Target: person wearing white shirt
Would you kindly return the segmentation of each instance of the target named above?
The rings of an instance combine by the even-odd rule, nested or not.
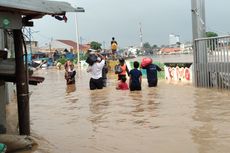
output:
[[[101,89],[103,88],[102,70],[105,64],[105,57],[98,53],[97,54],[98,57],[97,60],[93,65],[88,67],[87,72],[88,72],[92,75],[91,76],[89,84],[90,90]]]

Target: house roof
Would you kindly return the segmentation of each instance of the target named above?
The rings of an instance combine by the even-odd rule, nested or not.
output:
[[[77,48],[77,43],[71,40],[56,40],[63,43],[67,45],[72,47],[73,48]]]
[[[179,48],[162,48],[160,51],[162,52],[169,53],[174,52],[178,52],[182,50]]]
[[[77,49],[77,43],[71,40],[56,40],[63,43],[67,45],[72,47],[73,49]],[[82,50],[88,50],[90,47],[90,45],[85,44],[83,45],[79,44],[79,49]]]
[[[63,15],[67,12],[84,12],[84,9],[82,8],[76,8],[72,7],[69,3],[65,2],[56,1],[40,0],[1,0],[0,3],[0,12],[17,12],[21,14],[22,15],[30,16],[32,18],[40,18],[45,15]]]

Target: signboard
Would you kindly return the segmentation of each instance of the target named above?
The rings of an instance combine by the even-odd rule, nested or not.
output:
[[[1,12],[0,15],[0,28],[5,29],[21,29],[22,27],[22,18],[20,14],[11,12]]]

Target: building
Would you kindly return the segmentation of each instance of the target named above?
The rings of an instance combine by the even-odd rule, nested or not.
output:
[[[180,36],[179,35],[171,34],[169,36],[169,46],[172,47],[176,47],[177,43],[181,42],[180,41]]]
[[[164,55],[178,54],[182,53],[181,52],[181,48],[161,48],[159,52],[159,54]]]
[[[38,47],[38,41],[25,41],[26,46],[28,54],[29,53],[33,53],[37,52],[39,48]]]

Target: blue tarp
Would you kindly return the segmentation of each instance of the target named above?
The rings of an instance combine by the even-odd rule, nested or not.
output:
[[[65,55],[66,58],[70,60],[72,60],[76,57],[75,56],[73,53],[69,52],[68,51]]]
[[[32,55],[33,54],[29,53],[27,55],[27,62],[30,63],[31,63],[32,59]],[[24,62],[25,60],[25,54],[24,56]]]

